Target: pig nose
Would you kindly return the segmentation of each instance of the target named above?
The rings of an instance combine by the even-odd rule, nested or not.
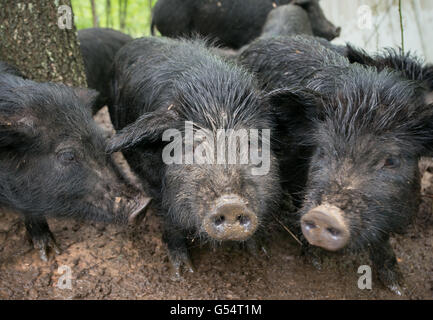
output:
[[[204,225],[205,230],[209,235],[211,237],[217,240],[236,240],[238,241],[245,240],[253,234],[257,228],[258,222],[257,216],[252,211],[248,209],[244,202],[238,197],[234,196],[222,197],[216,201],[215,209],[205,218]]]
[[[135,207],[128,218],[128,223],[131,225],[137,225],[142,221],[146,214],[149,208],[149,206],[153,198],[142,196],[141,197],[137,197],[135,200]]]
[[[311,210],[301,218],[301,223],[302,231],[305,237],[310,244],[332,251],[338,250],[342,248],[348,243],[350,236],[350,232],[343,216],[343,212],[339,207],[326,204],[317,207]]]

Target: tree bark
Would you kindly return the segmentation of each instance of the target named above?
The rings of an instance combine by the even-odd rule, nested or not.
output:
[[[72,14],[71,0],[22,0],[18,1],[8,0],[0,0],[0,60],[13,64],[27,77],[36,81],[46,81],[59,82],[75,86],[87,86],[83,62],[78,43],[76,30],[73,20],[73,14],[70,15],[71,19],[69,24],[66,23],[67,28],[62,29],[67,21],[62,19],[63,24],[59,21],[59,17],[64,16],[64,12],[58,12],[59,6],[64,5],[69,6]]]
[[[112,24],[111,17],[111,0],[106,0],[106,25],[109,29],[110,28]]]
[[[95,28],[99,27],[98,17],[96,11],[96,7],[95,2],[94,0],[90,0],[92,13],[93,23],[93,27]]]
[[[126,26],[127,7],[128,1],[129,0],[119,0],[119,26],[121,30],[124,30]]]

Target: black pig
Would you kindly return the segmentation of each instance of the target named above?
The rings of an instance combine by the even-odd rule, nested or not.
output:
[[[95,94],[91,91],[49,83],[38,83],[5,73],[0,73],[0,206],[23,215],[26,228],[36,249],[40,250],[41,259],[46,260],[48,247],[58,251],[57,245],[46,221],[46,217],[84,219],[117,223],[132,222],[144,213],[150,199],[143,196],[122,179],[119,171],[105,152],[105,142],[100,131],[91,117],[90,110]]]
[[[115,54],[123,45],[132,40],[132,37],[116,30],[108,28],[91,28],[78,30],[78,39],[80,44],[80,48],[83,59],[88,87],[98,91],[99,95],[93,105],[92,112],[95,113],[101,108],[109,103],[108,99],[109,95],[111,69]]]
[[[155,25],[162,35],[172,37],[189,36],[196,33],[218,41],[219,45],[235,49],[240,48],[259,36],[267,18],[268,13],[277,6],[292,3],[301,6],[308,14],[312,29],[314,35],[331,40],[340,35],[340,28],[336,28],[332,23],[327,20],[317,0],[283,0],[277,1],[267,0],[159,0],[154,9],[151,31],[153,36]]]
[[[417,161],[420,157],[430,154],[433,143],[433,106],[426,103],[426,90],[419,82],[409,81],[399,72],[386,68],[380,71],[373,67],[366,67],[357,63],[351,64],[348,59],[308,38],[295,37],[263,40],[253,43],[242,55],[239,60],[257,74],[263,86],[269,90],[290,85],[304,86],[305,90],[287,94],[287,98],[279,100],[281,112],[286,113],[303,128],[296,132],[301,137],[294,137],[304,146],[309,146],[311,157],[299,165],[308,167],[307,180],[299,219],[303,234],[310,244],[329,250],[354,249],[368,248],[374,267],[383,283],[396,292],[400,292],[398,286],[400,276],[395,255],[388,241],[391,232],[403,232],[419,206],[420,178]]]
[[[279,6],[270,11],[268,15],[261,34],[261,37],[281,36],[284,35],[288,36],[293,35],[305,34],[309,35],[313,35],[311,24],[307,12],[303,8],[297,5],[291,4]]]
[[[231,130],[272,129],[273,121],[267,99],[257,87],[252,76],[233,64],[227,63],[213,53],[199,40],[192,41],[157,38],[141,38],[128,43],[118,53],[115,60],[113,93],[114,105],[110,112],[115,128],[121,131],[112,139],[110,151],[124,150],[125,157],[156,201],[164,220],[164,240],[168,246],[170,258],[178,277],[181,265],[191,266],[186,243],[186,237],[196,237],[215,244],[222,240],[246,241],[248,246],[255,231],[264,228],[269,213],[277,205],[279,194],[278,166],[270,149],[268,171],[262,175],[254,175],[254,169],[263,165],[252,163],[218,164],[214,162],[166,164],[161,157],[168,143],[162,140],[167,129],[176,129],[183,134],[182,141],[187,149],[186,126],[187,121],[193,122],[194,133],[204,129],[208,131],[211,138],[205,140],[205,147],[217,134],[218,129]],[[213,161],[215,153],[205,151]],[[240,149],[246,147],[247,143],[238,145]],[[262,139],[263,151],[267,143]],[[194,153],[198,142],[194,139]],[[240,155],[242,151],[237,150],[234,155]],[[185,160],[188,154],[185,150]]]
[[[278,6],[270,11],[263,27],[262,32],[257,39],[277,37],[301,35],[305,36],[314,37],[308,14],[302,7],[294,4],[288,4],[286,5]],[[248,47],[248,43],[234,53],[227,49],[217,48],[217,53],[230,60],[234,60]],[[315,37],[317,41],[321,41],[324,45],[337,48],[337,46],[332,44],[326,39],[319,37]]]

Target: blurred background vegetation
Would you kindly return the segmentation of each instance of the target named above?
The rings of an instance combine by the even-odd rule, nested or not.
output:
[[[74,17],[74,21],[77,29],[96,27],[109,27],[123,32],[135,37],[150,35],[151,11],[157,0],[71,0]]]

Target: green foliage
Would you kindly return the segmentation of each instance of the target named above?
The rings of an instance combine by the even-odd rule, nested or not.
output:
[[[94,0],[99,27],[108,27],[119,30],[128,34],[134,37],[137,37],[150,35],[151,13],[150,5],[154,6],[157,0],[127,0],[125,27],[123,31],[120,27],[120,18],[121,14],[119,9],[121,5],[125,0]],[[74,12],[74,21],[77,29],[89,28],[93,27],[93,18],[90,0],[71,0],[73,12]],[[107,13],[107,3],[110,3],[110,9]]]

